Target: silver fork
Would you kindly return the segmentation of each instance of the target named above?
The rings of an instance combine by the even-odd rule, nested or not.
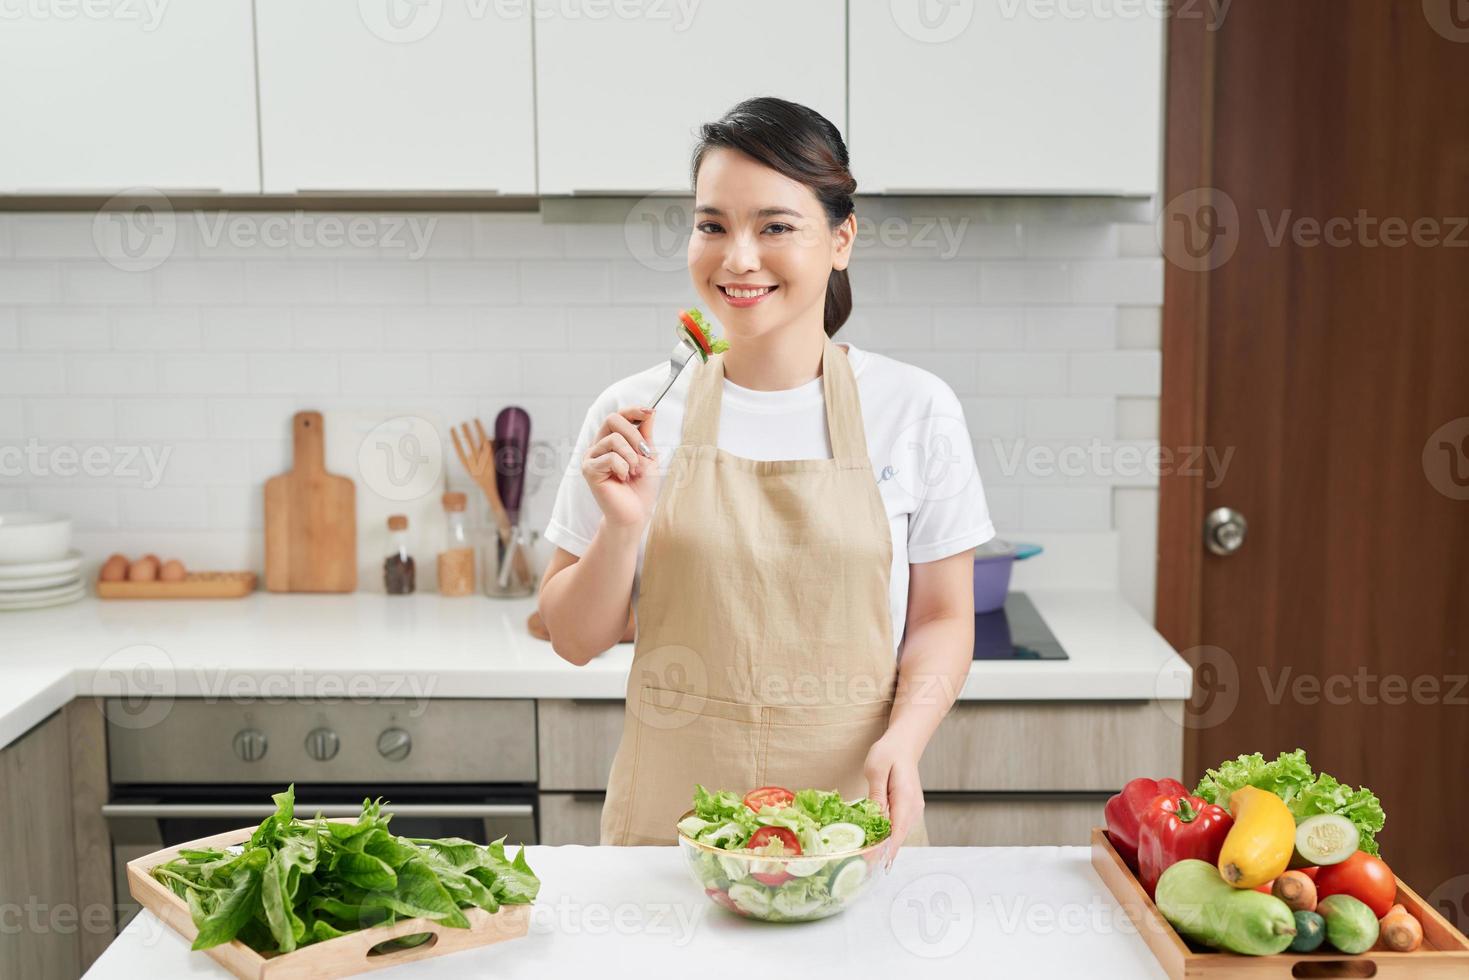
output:
[[[687,365],[699,352],[694,348],[687,338],[681,335],[678,341],[670,353],[669,362],[669,371],[666,383],[653,401],[649,406],[650,410],[655,409],[661,399],[671,388],[681,372]]]

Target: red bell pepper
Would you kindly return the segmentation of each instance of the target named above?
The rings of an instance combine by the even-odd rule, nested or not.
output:
[[[1198,797],[1182,794],[1175,796],[1159,796],[1149,805],[1140,822],[1139,839],[1139,878],[1149,896],[1153,898],[1158,879],[1167,868],[1181,860],[1192,858],[1216,865],[1225,839],[1233,823],[1233,818],[1224,808]]]
[[[1121,792],[1111,797],[1105,806],[1104,815],[1109,838],[1114,848],[1132,870],[1137,871],[1139,822],[1144,811],[1158,795],[1180,796],[1188,794],[1188,789],[1175,779],[1156,780],[1143,777],[1130,780]]]

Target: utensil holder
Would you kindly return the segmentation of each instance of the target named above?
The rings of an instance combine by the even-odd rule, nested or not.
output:
[[[537,589],[539,577],[534,560],[534,546],[539,537],[539,531],[522,527],[513,530],[509,541],[502,540],[497,532],[492,529],[487,530],[483,544],[478,550],[481,557],[481,578],[485,595],[494,598],[518,598],[533,595]],[[505,588],[499,586],[501,565],[507,560],[512,549],[517,549],[523,552],[529,577],[524,579],[516,574],[515,563],[511,563],[510,574]]]

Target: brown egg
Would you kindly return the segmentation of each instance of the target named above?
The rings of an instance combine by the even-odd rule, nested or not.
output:
[[[172,559],[163,564],[158,575],[159,581],[176,582],[184,581],[186,576],[185,566],[178,559]]]
[[[153,556],[146,556],[130,564],[128,571],[128,580],[145,582],[157,580],[159,566],[158,559]]]
[[[127,558],[120,554],[113,554],[103,564],[99,573],[99,581],[114,582],[126,580],[129,564]]]
[[[146,553],[141,560],[151,561],[157,565],[161,565],[161,560],[155,553]]]

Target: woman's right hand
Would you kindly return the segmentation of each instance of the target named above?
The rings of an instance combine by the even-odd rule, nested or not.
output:
[[[643,456],[638,450],[640,442],[653,449],[653,413],[642,407],[630,407],[607,416],[582,461],[582,472],[607,522],[620,527],[642,529],[650,519],[657,496],[660,477],[658,459]]]

